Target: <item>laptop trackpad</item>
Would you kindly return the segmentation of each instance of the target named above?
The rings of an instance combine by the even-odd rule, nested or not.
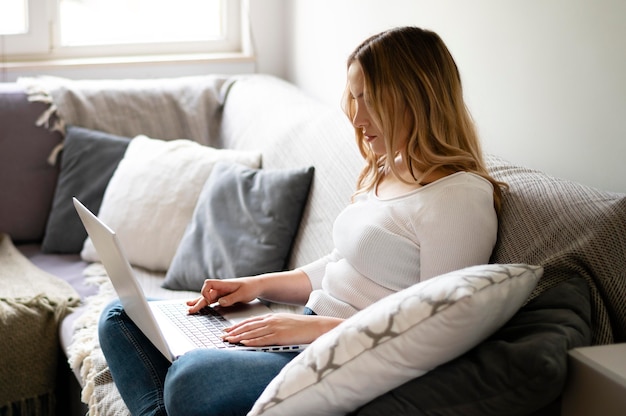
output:
[[[272,310],[267,306],[258,300],[256,300],[250,303],[238,303],[229,307],[222,307],[217,304],[212,305],[213,308],[221,314],[229,321],[234,324],[242,321],[253,316],[258,316],[272,313]]]

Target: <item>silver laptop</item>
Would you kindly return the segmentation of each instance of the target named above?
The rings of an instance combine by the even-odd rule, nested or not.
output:
[[[298,352],[305,348],[307,344],[295,345],[279,345],[259,347],[248,347],[238,344],[232,344],[222,340],[220,336],[224,328],[250,317],[271,313],[271,309],[259,301],[225,308],[218,306],[204,308],[199,314],[189,315],[187,306],[183,300],[147,301],[145,296],[122,249],[120,242],[115,232],[102,222],[77,199],[73,198],[74,205],[88,233],[127,314],[138,327],[162,354],[171,361],[192,349],[203,348],[227,348],[237,350],[271,352]]]

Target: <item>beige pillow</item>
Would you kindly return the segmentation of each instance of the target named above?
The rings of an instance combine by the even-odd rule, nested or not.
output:
[[[260,153],[211,148],[189,140],[162,141],[138,135],[131,142],[108,185],[98,215],[100,219],[117,233],[128,259],[132,265],[155,271],[164,271],[168,269],[190,219],[202,188],[216,162],[223,161],[238,163],[257,169],[262,161]],[[91,241],[88,237],[80,254],[85,261],[99,261],[99,257]]]

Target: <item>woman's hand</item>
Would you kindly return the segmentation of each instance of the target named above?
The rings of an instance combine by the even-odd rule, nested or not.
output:
[[[197,313],[201,309],[213,303],[217,302],[222,306],[230,306],[238,302],[245,303],[250,302],[258,297],[260,293],[260,286],[255,278],[239,278],[237,279],[227,279],[223,280],[207,279],[204,283],[200,293],[201,297],[185,302],[189,307],[189,314]]]
[[[311,343],[321,335],[338,325],[342,320],[337,318],[309,315],[302,315],[290,313],[277,313],[251,318],[227,328],[223,338],[227,341],[233,343],[240,343],[247,346],[255,346],[301,344]]]

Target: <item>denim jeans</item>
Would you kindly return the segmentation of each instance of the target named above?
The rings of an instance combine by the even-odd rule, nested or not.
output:
[[[126,314],[118,300],[105,307],[99,322],[99,332],[100,344],[119,392],[133,416],[146,415],[245,415],[265,388],[284,366],[295,357],[298,353],[274,353],[203,349],[190,351],[171,363],[149,341]]]

